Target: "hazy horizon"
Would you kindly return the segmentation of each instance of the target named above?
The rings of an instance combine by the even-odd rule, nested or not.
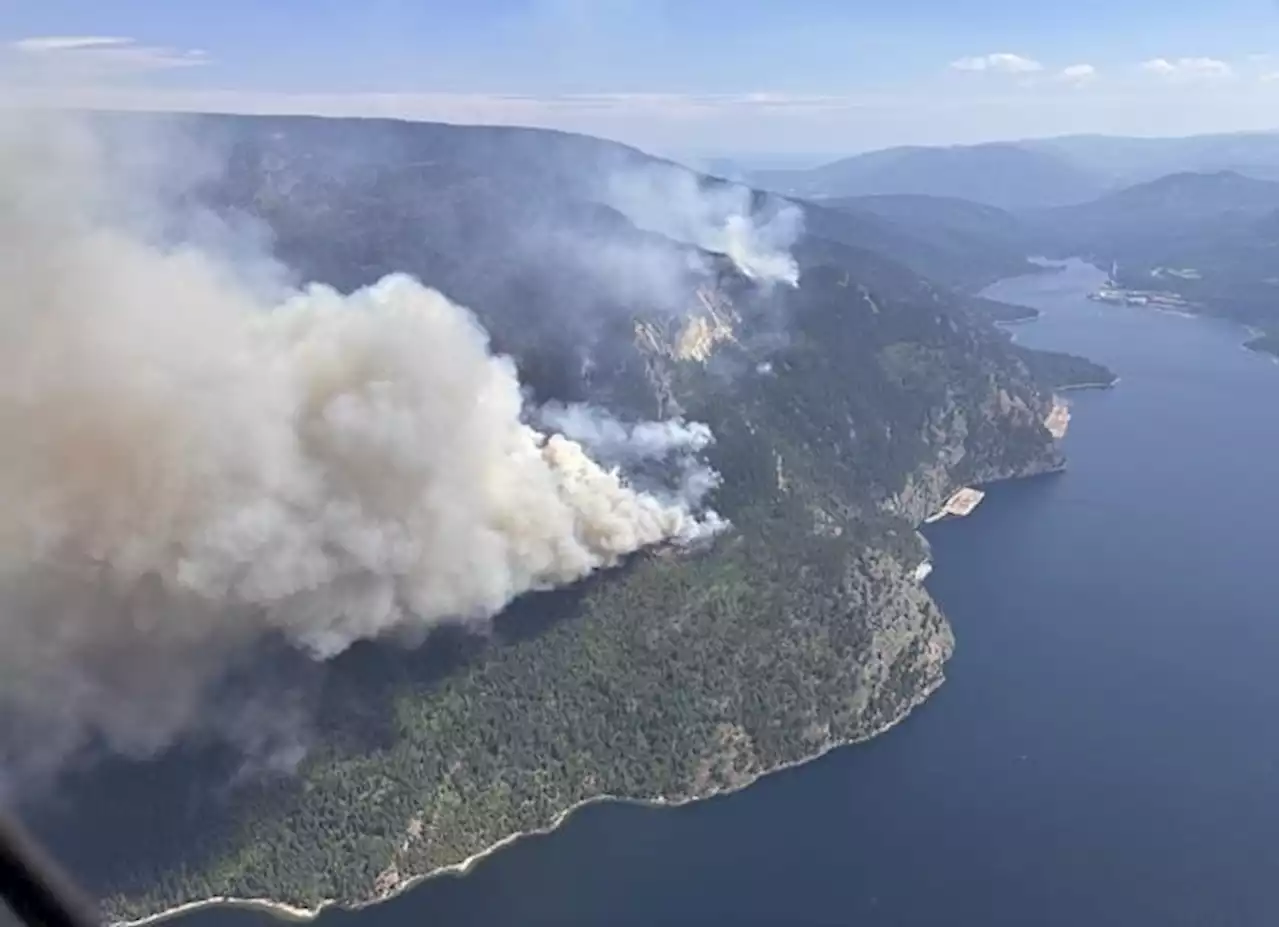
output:
[[[764,149],[748,150],[721,149],[689,150],[651,146],[607,134],[550,125],[434,119],[376,113],[362,114],[335,114],[300,112],[158,109],[119,107],[59,107],[73,112],[120,113],[165,116],[227,116],[340,119],[360,119],[442,125],[557,131],[589,136],[630,146],[649,154],[679,162],[698,169],[712,170],[717,162],[730,163],[739,169],[757,171],[810,168],[864,154],[897,149],[926,148],[970,148],[991,145],[1013,145],[1048,141],[1078,139],[1162,141],[1280,135],[1280,128],[1245,129],[1177,134],[1141,133],[1072,132],[1012,137],[996,137],[964,142],[908,143],[859,148],[838,148],[797,152]]]
[[[214,8],[176,8],[151,0],[129,0],[106,7],[83,0],[62,0],[12,10],[0,32],[0,87],[10,104],[108,109],[378,117],[561,129],[612,139],[655,152],[734,152],[773,157],[841,155],[902,145],[938,145],[1083,134],[1178,136],[1277,129],[1277,7],[1259,0],[1228,0],[1174,17],[1154,0],[1029,9],[1004,0],[984,0],[960,10],[937,0],[858,8],[831,0],[803,0],[783,5],[754,0],[678,4],[664,0],[489,0],[452,9],[424,9],[401,0],[377,0],[357,6],[227,1]]]

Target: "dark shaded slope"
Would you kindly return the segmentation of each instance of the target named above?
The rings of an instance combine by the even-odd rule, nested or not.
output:
[[[1194,225],[1228,226],[1238,220],[1247,220],[1265,215],[1276,208],[1278,187],[1275,182],[1259,180],[1228,171],[1214,173],[1178,173],[1113,192],[1087,203],[1053,209],[1022,212],[1022,218],[1063,244],[1105,248],[1111,242],[1140,239],[1155,241],[1184,233]],[[1208,234],[1216,234],[1217,228],[1209,228]]]
[[[866,196],[840,199],[827,204],[839,208],[871,213],[914,230],[921,235],[928,229],[944,240],[951,242],[964,238],[975,239],[993,247],[997,246],[1011,253],[1021,253],[1027,245],[1025,225],[1013,214],[1000,208],[960,198],[903,194]]]
[[[1047,390],[1112,386],[1117,379],[1115,373],[1103,365],[1069,353],[1029,349],[1017,345],[1015,349],[1025,363],[1034,380]]]
[[[1080,135],[1021,141],[1020,145],[1029,149],[1050,152],[1103,179],[1108,187],[1115,188],[1146,182],[1169,174],[1189,172],[1210,173],[1227,170],[1262,180],[1276,180],[1280,149],[1280,137],[1274,131],[1213,134],[1174,138],[1157,138]]]
[[[954,198],[905,194],[839,198],[822,201],[822,205],[850,216],[849,224],[876,225],[867,246],[903,263],[920,274],[958,288],[975,291],[1001,278],[1036,272],[1039,268],[1026,259],[1034,245],[1025,224],[1004,209]],[[839,221],[810,222],[816,233],[847,241]]]
[[[1274,332],[1277,317],[1277,184],[1228,172],[1210,174],[1177,174],[1120,191],[1086,204],[1024,214],[1047,254],[1083,256],[1106,268],[1115,266],[1116,284],[1132,289],[1173,292],[1192,302],[1193,307]]]

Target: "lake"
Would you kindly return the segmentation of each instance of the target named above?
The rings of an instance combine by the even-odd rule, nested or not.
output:
[[[945,687],[886,736],[763,780],[743,792],[678,809],[598,804],[579,812],[554,834],[524,840],[486,859],[466,876],[432,879],[391,902],[362,911],[325,913],[321,927],[492,925],[854,924],[859,925],[1259,925],[1276,923],[1277,748],[1270,738],[1277,720],[1277,369],[1272,359],[1242,350],[1243,330],[1225,323],[1087,301],[1101,274],[1073,261],[1061,273],[1002,281],[986,294],[1041,309],[1042,319],[1015,329],[1024,344],[1075,352],[1108,364],[1122,379],[1115,390],[1074,392],[1066,474],[995,486],[972,517],[929,527],[936,568],[927,582],[954,625],[958,644]],[[272,921],[249,911],[208,910],[177,920],[181,927],[248,927]]]

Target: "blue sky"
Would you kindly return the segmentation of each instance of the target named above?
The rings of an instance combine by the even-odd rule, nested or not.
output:
[[[79,105],[343,114],[546,125],[605,135],[670,153],[839,153],[905,143],[945,143],[1081,132],[1170,135],[1276,126],[1276,0],[1011,2],[776,0],[482,0],[447,2],[396,0],[181,0],[0,0],[0,75],[11,98]]]

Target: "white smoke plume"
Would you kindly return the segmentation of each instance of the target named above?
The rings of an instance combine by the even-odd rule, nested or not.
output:
[[[589,456],[565,417],[542,418],[570,434],[544,434],[527,424],[515,364],[490,352],[487,334],[470,312],[406,276],[391,276],[348,296],[316,285],[270,300],[226,263],[192,247],[157,247],[114,220],[114,191],[89,134],[38,121],[0,128],[0,435],[0,757],[17,748],[28,763],[53,762],[92,737],[130,755],[152,753],[198,722],[205,692],[236,659],[265,637],[282,637],[319,658],[331,657],[356,641],[448,620],[486,619],[523,592],[571,583],[648,545],[703,536],[721,523],[694,510],[715,478],[692,458],[711,438],[705,427],[684,423],[619,425],[596,413],[594,420],[614,450],[630,445],[634,456],[677,454],[706,488],[656,495],[640,491]]]
[[[781,202],[764,211],[753,209],[753,191],[739,184],[706,184],[695,174],[677,165],[656,165],[613,173],[605,184],[604,198],[639,227],[729,257],[743,275],[765,284],[799,285],[799,267],[790,250],[803,230],[803,212],[793,204]]]
[[[705,499],[720,484],[721,476],[697,455],[715,441],[709,426],[699,422],[688,422],[679,418],[663,421],[624,422],[602,409],[582,403],[547,403],[536,411],[538,422],[584,446],[597,461],[644,473],[645,463],[667,464],[663,482],[649,492],[689,511],[702,510]],[[682,543],[690,543],[710,538],[729,526],[715,511],[703,511],[699,519],[689,520],[675,540]]]
[[[625,463],[643,460],[664,458],[674,453],[696,452],[704,449],[715,440],[710,430],[705,424],[697,422],[688,423],[678,418],[665,421],[627,423],[595,407],[582,403],[547,403],[537,411],[538,419],[549,427],[582,444],[602,459]]]

